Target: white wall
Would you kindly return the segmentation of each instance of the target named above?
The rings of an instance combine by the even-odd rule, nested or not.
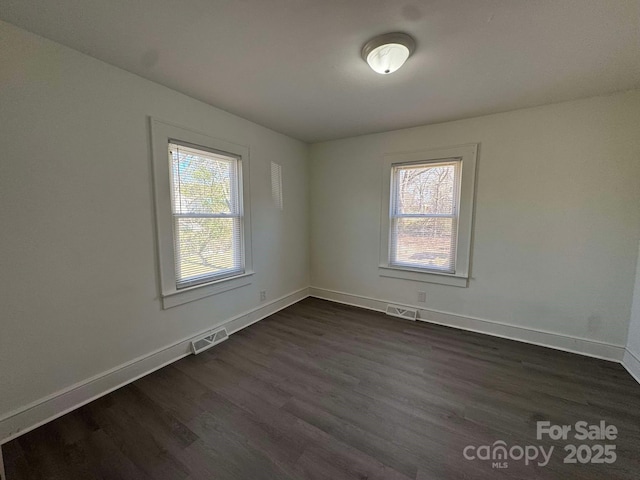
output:
[[[631,314],[624,363],[625,367],[634,375],[636,379],[640,382],[640,252],[636,268],[635,285],[633,296]]]
[[[312,294],[374,307],[376,298],[456,315],[433,314],[439,321],[573,350],[620,359],[626,339],[640,232],[640,90],[616,95],[571,102],[452,122],[316,144],[311,147],[311,182]],[[382,155],[388,152],[409,151],[479,142],[472,276],[468,289],[380,277],[378,271]],[[427,304],[417,304],[417,291],[427,291]]]
[[[258,291],[267,290],[267,302],[308,286],[308,146],[0,21],[0,379],[0,419],[34,401],[199,332],[261,305]],[[250,147],[254,272],[253,285],[163,311],[159,297],[150,168],[149,115],[219,138]],[[271,198],[270,163],[272,159],[283,166],[285,211],[276,209]]]

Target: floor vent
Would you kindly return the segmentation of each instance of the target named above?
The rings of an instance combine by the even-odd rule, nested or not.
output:
[[[386,314],[392,316],[414,321],[417,319],[418,313],[416,309],[409,308],[396,305],[388,304],[386,308]]]
[[[210,332],[191,341],[191,349],[194,354],[198,354],[204,351],[213,346],[222,342],[228,338],[227,329],[223,328],[218,330]]]

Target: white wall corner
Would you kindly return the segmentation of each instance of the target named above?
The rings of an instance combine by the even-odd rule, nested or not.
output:
[[[104,372],[47,396],[9,413],[0,418],[0,445],[5,443],[117,389],[191,354],[191,340],[214,328],[225,326],[230,335],[306,298],[309,292],[309,287],[305,287],[210,327],[189,337]],[[0,480],[7,480],[3,476]]]
[[[425,309],[418,306],[405,304],[404,306],[417,309],[419,313],[418,320],[517,341],[602,359],[621,363],[625,350],[624,346],[575,337],[497,322],[490,320],[458,315],[446,312]],[[377,311],[384,312],[387,304],[396,304],[397,302],[390,301],[314,287],[310,287],[309,296]]]
[[[640,359],[633,353],[629,350],[625,348],[624,356],[622,362],[622,364],[625,368],[636,381],[640,384]]]
[[[622,364],[636,380],[640,383],[640,242],[636,266],[636,272],[633,293],[629,324],[627,335],[626,348],[624,358]]]

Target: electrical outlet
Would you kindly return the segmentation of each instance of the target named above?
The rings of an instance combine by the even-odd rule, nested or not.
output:
[[[421,303],[426,303],[426,292],[419,291],[418,294],[418,302]]]
[[[260,301],[265,301],[266,299],[266,291],[260,291]]]

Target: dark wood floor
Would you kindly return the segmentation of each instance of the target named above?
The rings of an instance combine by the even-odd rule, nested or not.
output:
[[[226,342],[198,356],[190,356],[17,439],[3,447],[8,480],[33,479],[251,479],[419,479],[638,479],[640,470],[640,387],[618,364],[419,322],[415,323],[364,310],[309,298],[236,334]],[[612,464],[564,464],[566,442],[537,441],[535,424],[539,419],[567,425],[582,420],[595,424],[603,420],[618,427],[617,440],[570,443],[616,444],[617,461]],[[556,448],[546,468],[510,460],[506,469],[492,468],[491,461],[465,460],[462,450],[468,445],[491,445],[501,439],[510,446],[539,445]]]

